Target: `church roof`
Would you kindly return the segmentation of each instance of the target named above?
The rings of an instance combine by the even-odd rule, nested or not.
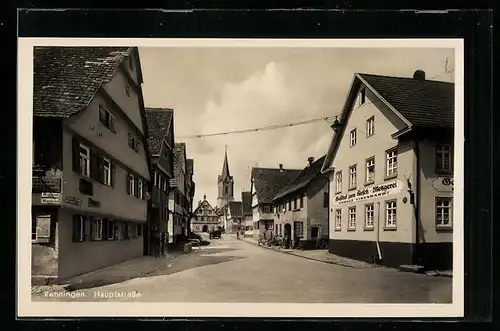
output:
[[[225,154],[222,171],[221,174],[218,179],[219,181],[225,179],[225,178],[229,178],[232,179],[232,178],[230,174],[227,155],[227,150],[226,148]]]

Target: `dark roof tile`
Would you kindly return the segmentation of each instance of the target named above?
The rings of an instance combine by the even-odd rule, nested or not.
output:
[[[243,213],[245,216],[251,216],[252,214],[252,205],[251,207],[252,201],[252,197],[251,192],[242,192],[241,195],[242,199],[242,203]]]
[[[312,165],[306,167],[300,172],[298,176],[291,180],[283,189],[279,191],[273,199],[274,200],[285,197],[307,186],[312,180],[318,176],[321,176],[321,169],[326,156],[325,155],[313,162]]]
[[[130,54],[132,47],[35,47],[34,52],[33,112],[34,116],[69,117],[84,109],[90,102],[103,84],[110,81],[123,59]]]
[[[242,217],[243,217],[242,201],[230,201],[229,204],[229,210],[231,217],[235,218]]]
[[[415,127],[434,128],[444,127],[449,128],[454,128],[454,84],[445,82],[407,78],[384,76],[369,74],[358,74],[363,79],[372,87],[390,104]]]
[[[289,182],[299,174],[302,170],[294,169],[286,169],[264,168],[252,168],[252,178],[254,181],[255,188],[257,192],[258,203],[270,203],[276,194]]]
[[[153,108],[145,108],[145,113],[147,122],[148,130],[148,145],[151,155],[157,155],[160,153],[163,139],[167,138],[173,116],[173,109]]]

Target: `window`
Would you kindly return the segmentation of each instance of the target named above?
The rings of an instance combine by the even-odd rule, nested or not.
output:
[[[75,215],[73,219],[73,241],[77,242],[81,242],[85,240],[85,220],[84,216],[76,215]]]
[[[373,183],[375,179],[375,158],[373,157],[366,161],[366,180],[365,178],[366,183]]]
[[[436,198],[436,227],[442,228],[445,227],[451,227],[452,225],[451,219],[452,211],[452,198],[443,198],[439,197],[441,198]]]
[[[263,211],[264,213],[268,213],[271,212],[270,207],[269,205],[265,205],[264,207],[263,205]]]
[[[133,175],[131,174],[129,174],[128,177],[128,194],[131,195],[135,195],[135,179]]]
[[[366,127],[366,134],[367,138],[373,136],[374,134],[374,116],[373,116],[367,120]]]
[[[342,171],[338,171],[336,174],[336,193],[341,193],[342,191]]]
[[[356,145],[356,129],[352,129],[354,130],[351,130],[350,135],[350,147],[352,147]]]
[[[365,88],[363,88],[360,90],[359,97],[359,106],[363,105],[365,103],[366,99],[366,92]]]
[[[372,204],[368,204],[366,205],[365,206],[365,228],[373,228],[374,224],[374,205]]]
[[[350,207],[348,210],[348,229],[355,229],[356,227],[356,207]]]
[[[155,170],[153,173],[153,186],[155,186],[156,188],[157,184],[157,173]]]
[[[113,220],[108,220],[106,223],[106,239],[109,240],[113,240],[115,237],[115,224]]]
[[[143,197],[144,192],[143,191],[143,182],[140,178],[138,181],[138,197],[142,199]]]
[[[91,231],[92,235],[92,240],[102,240],[103,225],[103,221],[102,219],[94,218],[92,221],[92,227]]]
[[[325,191],[327,192],[322,193],[324,194],[324,208],[328,208],[329,206],[329,192]]]
[[[349,168],[349,189],[355,189],[357,185],[357,176],[356,178],[357,167],[358,166],[354,165]]]
[[[297,208],[297,198],[294,198],[293,202],[294,206],[294,210],[298,209]]]
[[[303,236],[303,222],[294,222],[294,233],[296,236],[297,237],[302,238]]]
[[[141,237],[142,235],[142,224],[136,224],[135,231],[136,231],[135,234],[137,237]]]
[[[114,132],[115,132],[114,127],[114,118],[112,114],[102,105],[99,105],[99,118],[100,122],[106,126],[109,129]]]
[[[139,152],[140,148],[140,143],[137,138],[130,133],[129,132],[128,139],[128,144],[130,148],[137,152]]]
[[[292,210],[291,205],[291,200],[289,200],[288,203],[288,211],[291,211]]]
[[[386,228],[396,228],[396,201],[389,201],[387,202],[386,203],[386,211],[385,224]]]
[[[445,172],[450,172],[452,168],[452,150],[450,145],[437,145],[436,148],[436,171]]]
[[[336,209],[335,212],[335,228],[337,229],[341,229],[342,223],[342,213],[341,209]]]
[[[80,155],[80,174],[84,176],[89,177],[90,175],[90,149],[82,144],[79,145]]]
[[[43,215],[37,215],[32,218],[32,241],[39,243],[50,243],[50,232],[51,220],[51,216],[45,214]]]
[[[103,158],[103,168],[104,184],[110,186],[111,186],[111,175],[112,177],[111,168],[111,163],[109,159]]]
[[[127,96],[130,96],[130,86],[127,84],[125,84],[125,92]]]
[[[395,149],[386,152],[386,176],[388,177],[397,175],[397,154]]]
[[[123,232],[124,234],[123,227],[123,223],[116,221],[113,222],[114,228],[114,233],[115,237],[113,237],[117,240],[122,240],[124,239]]]
[[[304,206],[304,198],[302,195],[300,198],[300,208],[303,208]]]
[[[228,188],[227,184],[224,188],[224,194],[227,195],[228,193]]]

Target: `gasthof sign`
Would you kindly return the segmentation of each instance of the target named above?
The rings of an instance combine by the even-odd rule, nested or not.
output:
[[[343,204],[352,202],[356,201],[360,201],[381,196],[386,196],[398,193],[402,190],[403,186],[399,180],[396,181],[373,186],[368,188],[362,189],[352,193],[337,195],[335,198],[335,202],[339,204]]]

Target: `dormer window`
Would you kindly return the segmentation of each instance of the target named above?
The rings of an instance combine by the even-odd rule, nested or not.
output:
[[[114,120],[113,116],[103,105],[99,105],[99,118],[100,122],[113,132],[115,132],[114,124]]]
[[[128,144],[130,148],[137,152],[139,152],[140,148],[140,143],[137,138],[130,133],[129,132],[128,140]]]
[[[360,90],[359,97],[359,106],[361,106],[365,103],[366,99],[366,90],[367,89],[363,88]]]
[[[130,86],[127,84],[125,84],[125,91],[126,95],[130,97]]]

